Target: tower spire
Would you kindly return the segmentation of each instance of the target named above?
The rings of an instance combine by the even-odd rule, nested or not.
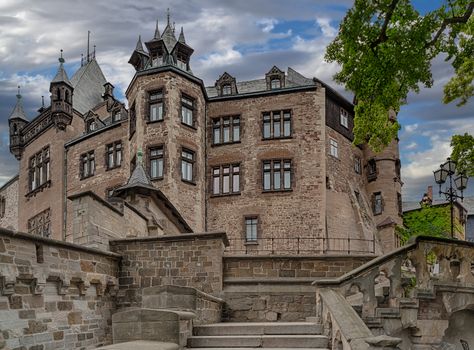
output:
[[[86,61],[89,62],[90,62],[90,32],[88,29],[87,45],[87,54]]]
[[[161,37],[159,29],[159,27],[158,18],[156,21],[156,26],[154,35],[154,39],[160,39]]]
[[[71,82],[70,82],[66,72],[64,68],[65,59],[63,57],[63,51],[61,48],[60,53],[60,57],[58,60],[60,63],[58,70],[55,76],[51,82],[52,83],[64,82],[65,83],[71,86],[72,86]]]
[[[15,106],[12,112],[9,117],[10,121],[12,119],[21,119],[27,121],[26,113],[25,112],[23,108],[22,97],[20,89],[20,85],[18,85],[17,88],[17,96],[16,94],[17,101]]]
[[[141,39],[141,35],[140,34],[137,42],[135,51],[142,51],[142,52],[144,51],[143,46]]]
[[[185,40],[183,27],[181,27],[181,30],[178,41],[183,44],[186,44],[186,41]]]
[[[169,27],[170,23],[170,10],[171,9],[167,8],[167,24]]]

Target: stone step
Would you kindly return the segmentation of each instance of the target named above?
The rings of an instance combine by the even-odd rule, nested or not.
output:
[[[286,335],[320,335],[322,332],[322,325],[311,322],[281,322],[245,323],[229,322],[227,323],[223,323],[211,324],[199,326],[194,326],[193,331],[194,335],[199,336],[209,336],[232,335],[271,335],[275,334]]]
[[[188,338],[188,347],[193,348],[273,348],[327,348],[328,344],[328,339],[326,336],[318,335],[232,335],[230,336],[195,336]]]

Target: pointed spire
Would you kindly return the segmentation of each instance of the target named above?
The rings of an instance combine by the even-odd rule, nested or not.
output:
[[[171,9],[167,8],[167,24],[169,27],[170,23],[170,10]]]
[[[26,114],[23,108],[22,97],[20,93],[20,86],[18,86],[18,92],[16,96],[17,97],[17,101],[15,106],[12,112],[9,117],[9,120],[16,119],[21,119],[25,121],[28,121]]]
[[[56,75],[51,82],[52,83],[56,83],[63,82],[71,86],[72,86],[71,82],[70,82],[66,72],[63,65],[65,61],[63,57],[63,51],[61,48],[60,52],[61,51],[60,57],[58,60],[60,63],[58,70],[58,73],[57,71]]]
[[[183,27],[181,27],[181,30],[178,41],[183,44],[186,44],[186,41],[185,40]]]
[[[141,39],[141,35],[140,34],[137,42],[135,51],[142,51],[142,52],[144,51],[143,46]]]
[[[156,26],[155,30],[154,39],[160,39],[161,37],[159,29],[158,18],[156,21]]]

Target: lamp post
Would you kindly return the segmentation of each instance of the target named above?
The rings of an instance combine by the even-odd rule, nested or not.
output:
[[[449,202],[450,204],[451,226],[451,238],[454,238],[454,208],[453,204],[459,197],[463,202],[463,190],[467,188],[468,177],[463,174],[456,174],[456,162],[447,157],[447,161],[443,164],[441,164],[439,169],[433,172],[434,174],[435,181],[439,186],[439,195],[444,194]],[[449,183],[448,183],[445,191],[441,191],[441,185],[448,181],[449,177]],[[458,189],[460,191],[461,195],[456,194]],[[453,187],[453,181],[456,188]]]

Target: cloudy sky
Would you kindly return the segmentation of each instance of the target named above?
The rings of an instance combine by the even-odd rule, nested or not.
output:
[[[41,103],[41,95],[49,100],[49,82],[56,73],[59,50],[63,48],[69,77],[80,66],[80,54],[86,52],[87,30],[92,31],[91,42],[97,46],[97,59],[108,79],[122,95],[135,71],[127,62],[140,33],[145,42],[153,36],[156,18],[162,31],[166,23],[166,9],[170,8],[177,30],[183,25],[188,44],[195,49],[191,64],[194,73],[203,79],[206,85],[213,85],[219,75],[227,71],[239,80],[261,78],[274,64],[285,70],[289,66],[309,77],[315,76],[329,83],[350,98],[350,94],[332,82],[332,76],[338,69],[337,65],[325,63],[323,59],[325,48],[337,33],[339,23],[353,2],[349,0],[259,0],[245,1],[205,0],[144,1],[122,0],[107,1],[89,0],[72,1],[56,0],[1,0],[0,5],[0,114],[0,185],[17,173],[17,162],[8,150],[8,117],[15,103],[16,86],[21,85],[28,117],[33,118]],[[403,128],[400,133],[400,146],[405,200],[419,200],[428,185],[433,185],[432,172],[450,153],[449,141],[452,134],[468,132],[474,134],[474,110],[472,102],[463,108],[441,104],[442,88],[452,74],[451,67],[440,58],[433,62],[435,86],[410,97],[398,116]],[[416,0],[415,3],[422,13],[440,1]],[[470,194],[474,194],[474,182],[471,178]]]

